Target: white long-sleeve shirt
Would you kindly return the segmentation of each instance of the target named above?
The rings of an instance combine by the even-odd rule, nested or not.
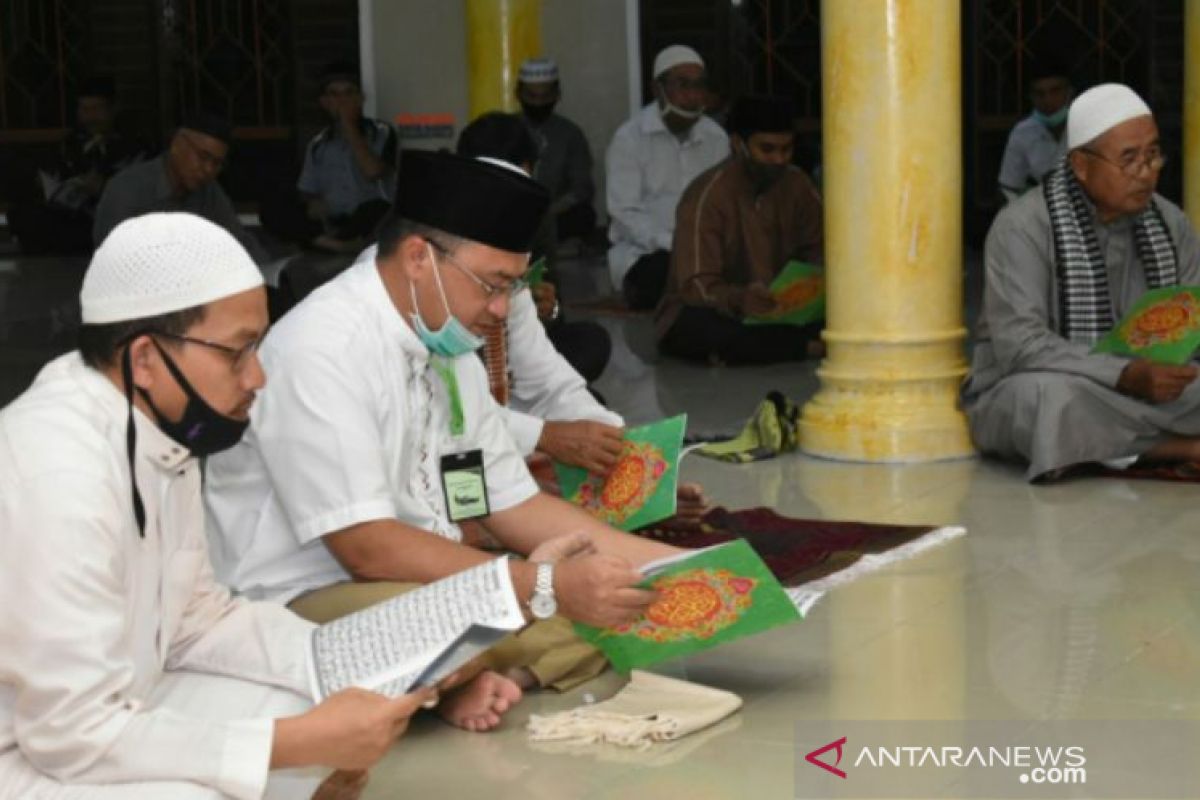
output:
[[[242,710],[231,710],[228,721],[192,718],[148,703],[167,670],[215,673],[308,694],[308,670],[303,652],[312,626],[282,607],[235,600],[214,581],[206,547],[198,463],[137,410],[136,476],[146,514],[145,537],[140,537],[133,513],[125,437],[127,408],[124,397],[102,374],[85,366],[76,352],[48,363],[30,389],[0,413],[0,755],[18,748],[26,760],[51,778],[68,783],[191,781],[236,798],[261,798],[267,781],[274,722],[268,718],[240,718]]]
[[[682,140],[671,132],[663,122],[657,103],[652,102],[618,128],[606,153],[606,200],[611,221],[609,237],[613,244],[608,253],[608,261],[614,285],[620,287],[625,274],[640,257],[654,251],[671,249],[677,205],[683,190],[700,174],[726,158],[730,152],[728,134],[708,116],[700,117]]]
[[[585,380],[554,347],[538,317],[531,291],[520,291],[512,299],[507,323],[508,345],[508,365],[511,376],[509,407],[504,411],[506,425],[522,455],[528,455],[536,449],[545,421],[592,420],[623,428],[624,422],[620,416],[604,407],[588,392]]]

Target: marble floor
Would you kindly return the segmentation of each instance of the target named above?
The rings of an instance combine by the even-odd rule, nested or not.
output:
[[[1200,717],[1200,513],[1193,485],[1093,479],[1032,488],[1016,466],[973,460],[906,466],[847,464],[789,455],[755,465],[728,465],[688,456],[682,474],[705,485],[714,501],[732,507],[767,505],[792,516],[887,522],[964,525],[968,535],[831,592],[801,622],[663,666],[660,672],[736,692],[745,702],[741,711],[712,730],[640,753],[601,747],[568,753],[528,742],[522,727],[529,714],[570,708],[581,703],[585,692],[604,700],[622,685],[611,672],[573,693],[530,695],[493,734],[457,732],[431,718],[420,718],[374,773],[365,797],[522,798],[789,798],[795,796],[795,768],[809,748],[797,741],[796,725],[807,720],[1006,720],[1033,730],[1054,720],[1195,720]],[[617,350],[598,387],[631,424],[686,410],[694,432],[734,431],[769,389],[777,389],[799,401],[816,387],[813,364],[755,368],[697,367],[655,357],[648,318],[604,316]],[[44,358],[71,343],[59,332],[80,268],[57,260],[38,264],[0,259],[0,403],[21,389]],[[601,266],[585,260],[563,280],[567,299],[605,281]],[[1096,793],[1029,796],[1109,796]]]

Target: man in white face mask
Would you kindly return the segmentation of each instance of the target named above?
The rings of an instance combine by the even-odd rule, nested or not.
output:
[[[676,208],[684,188],[701,173],[729,156],[728,139],[721,127],[705,116],[706,74],[703,60],[692,48],[674,44],[661,51],[654,60],[653,100],[617,130],[606,154],[607,206],[611,221],[609,237],[613,244],[607,255],[613,284],[620,288],[628,305],[634,309],[652,309],[661,298],[669,264]]]
[[[1065,132],[1068,110],[1074,95],[1068,68],[1057,59],[1047,57],[1033,64],[1029,71],[1030,100],[1034,110],[1013,128],[1006,145],[999,173],[999,186],[1007,201],[1011,201],[1042,181],[1067,151]]]

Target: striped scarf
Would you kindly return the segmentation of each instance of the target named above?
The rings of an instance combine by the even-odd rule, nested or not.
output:
[[[1056,276],[1059,298],[1059,333],[1069,341],[1093,344],[1109,332],[1115,325],[1105,261],[1101,253],[1089,210],[1083,192],[1065,156],[1044,181],[1043,190],[1049,213],[1054,241]],[[1134,221],[1135,242],[1149,288],[1178,285],[1178,274],[1176,252],[1160,211],[1153,201]]]

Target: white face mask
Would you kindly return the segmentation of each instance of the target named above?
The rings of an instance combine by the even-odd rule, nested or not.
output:
[[[670,114],[689,120],[699,119],[704,113],[703,107],[694,111],[690,111],[677,107],[664,98],[661,102],[660,111],[660,116],[665,117]]]

